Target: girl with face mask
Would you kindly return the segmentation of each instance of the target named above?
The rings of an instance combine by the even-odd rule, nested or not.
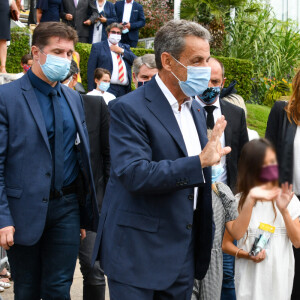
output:
[[[94,79],[96,86],[96,88],[92,91],[86,94],[89,95],[102,96],[106,103],[107,105],[109,101],[110,101],[116,98],[113,94],[108,92],[108,90],[110,86],[111,74],[108,70],[101,68],[96,68],[94,74]]]
[[[252,209],[258,200],[271,201],[278,193],[278,188],[266,192],[262,191],[258,194],[259,197],[255,196],[245,199],[244,204],[239,214],[237,210],[237,202],[235,197],[230,189],[226,184],[217,181],[224,170],[221,163],[220,164],[212,166],[212,199],[213,219],[215,227],[213,244],[211,254],[210,264],[207,272],[204,278],[200,281],[195,279],[193,290],[192,300],[204,300],[221,299],[222,282],[223,272],[223,261],[222,244],[225,228],[236,239],[241,239],[248,227],[250,221]],[[211,134],[211,130],[208,130],[208,138]]]
[[[292,246],[300,247],[300,224],[299,220],[300,212],[300,205],[299,201],[292,191],[292,186],[287,183],[282,184],[280,189],[278,183],[278,166],[275,151],[271,143],[264,139],[255,139],[245,145],[241,153],[238,172],[239,173],[237,186],[238,192],[238,212],[240,213],[247,202],[256,197],[256,203],[252,210],[251,217],[247,230],[242,238],[238,240],[237,247],[232,243],[233,238],[226,232],[223,241],[223,251],[236,257],[235,264],[235,276],[236,298],[246,300],[270,299],[275,300],[290,299],[293,284],[294,270],[294,258]],[[249,255],[256,238],[260,232],[259,229],[260,223],[268,224],[276,228],[265,249],[261,250],[256,256]],[[274,192],[273,201],[264,201],[264,194]]]

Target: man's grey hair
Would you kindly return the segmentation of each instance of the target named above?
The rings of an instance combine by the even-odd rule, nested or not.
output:
[[[182,20],[171,20],[162,27],[157,33],[155,37],[154,44],[155,56],[156,64],[158,69],[162,69],[161,56],[164,51],[172,55],[177,61],[180,57],[180,54],[184,51],[185,45],[185,38],[188,36],[193,36],[198,37],[209,42],[211,38],[209,31],[199,24],[190,21]]]
[[[121,30],[122,32],[123,27],[124,26],[116,22],[113,23],[107,26],[106,31],[108,34],[112,28],[117,28]]]
[[[157,68],[156,65],[155,59],[155,55],[153,54],[146,54],[144,55],[136,58],[133,63],[132,70],[135,74],[136,76],[139,74],[141,66],[144,65],[150,69],[154,69]]]

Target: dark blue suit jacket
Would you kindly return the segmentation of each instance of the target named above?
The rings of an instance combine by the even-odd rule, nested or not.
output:
[[[131,26],[128,35],[129,35],[129,39],[133,41],[138,41],[139,35],[139,29],[145,26],[145,18],[143,9],[142,5],[134,1],[133,4],[129,23],[130,23]],[[124,8],[125,1],[126,0],[116,1],[115,6],[116,13],[117,15],[118,23],[122,23]]]
[[[143,288],[158,290],[166,289],[175,281],[179,274],[186,256],[192,233],[195,232],[196,278],[202,278],[205,274],[209,265],[212,240],[211,168],[202,169],[199,156],[188,157],[184,141],[179,127],[169,103],[153,78],[148,84],[120,98],[111,108],[110,144],[112,168],[103,203],[93,258],[95,259],[100,248],[100,261],[108,278],[127,284]],[[195,102],[192,107],[192,111],[202,148],[207,144],[206,131],[206,123],[202,108]],[[195,213],[193,209],[194,195],[194,189],[199,186],[198,208]],[[193,232],[189,225],[195,223]]]
[[[106,23],[103,23],[101,41],[103,41],[107,40],[107,36],[106,29],[107,26],[114,22],[117,22],[117,18],[115,8],[113,3],[106,1],[103,11],[105,12],[102,15],[107,19]],[[92,43],[93,34],[94,30],[94,23],[91,27],[90,36],[90,43]],[[96,0],[94,4],[96,7]]]
[[[11,226],[15,227],[14,239],[16,244],[27,245],[33,245],[39,240],[43,232],[48,208],[48,201],[51,184],[51,174],[53,173],[51,152],[45,124],[42,113],[33,88],[27,74],[21,78],[11,83],[0,86],[0,228]],[[86,176],[85,180],[90,191],[84,204],[81,208],[81,228],[96,230],[99,218],[91,168],[89,160],[89,149],[88,136],[81,97],[78,93],[62,85],[62,91],[72,111],[80,140],[79,149],[81,165]]]
[[[103,68],[108,70],[112,73],[113,69],[113,65],[111,53],[109,46],[108,41],[104,41],[102,42],[93,44],[92,47],[89,58],[88,63],[87,77],[88,81],[88,89],[89,91],[93,90],[95,85],[94,82],[94,72],[96,68]],[[136,57],[130,49],[129,45],[119,43],[118,46],[124,49],[123,59],[128,73],[129,84],[131,84],[131,77],[132,79],[131,69],[133,62]]]

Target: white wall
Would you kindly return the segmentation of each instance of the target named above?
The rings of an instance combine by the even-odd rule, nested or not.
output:
[[[298,22],[298,27],[300,30],[300,1],[298,0],[270,0],[266,1],[269,2],[273,8],[277,19],[284,21],[285,21],[289,18]]]

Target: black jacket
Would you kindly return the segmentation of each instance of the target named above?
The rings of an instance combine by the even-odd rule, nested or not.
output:
[[[249,141],[246,122],[245,114],[243,109],[237,106],[226,101],[221,99],[220,102],[221,111],[222,115],[224,115],[227,122],[227,125],[225,129],[225,145],[231,147],[231,152],[226,156],[227,176],[227,184],[231,189],[231,190],[235,191],[238,169],[238,163],[241,151],[244,145]]]
[[[82,95],[85,111],[86,124],[87,126],[90,145],[90,157],[96,192],[98,204],[99,211],[100,213],[101,209],[105,188],[109,178],[110,168],[110,158],[109,139],[108,135],[109,129],[109,114],[107,106],[104,100],[101,96]]]
[[[279,166],[279,179],[280,183],[286,182],[293,183],[293,150],[294,140],[296,132],[297,126],[294,122],[290,123],[287,118],[287,115],[284,109],[288,102],[282,101],[277,101],[271,110],[268,120],[266,132],[265,137],[272,142],[275,147]]]

